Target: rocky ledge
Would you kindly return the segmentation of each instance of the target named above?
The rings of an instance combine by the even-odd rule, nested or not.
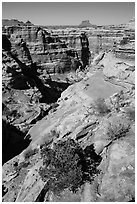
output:
[[[3,165],[3,202],[42,202],[44,201],[57,202],[130,202],[135,201],[135,148],[135,97],[134,64],[130,62],[121,60],[115,57],[113,53],[110,52],[98,55],[93,62],[86,73],[82,75],[82,80],[71,85],[63,92],[57,101],[57,105],[44,117],[33,126],[25,136],[31,140],[29,145],[26,149]],[[78,152],[76,157],[70,158],[76,162],[79,155],[85,155],[86,160],[83,159],[78,172],[72,168],[76,163],[72,163],[69,167],[70,155],[65,154],[68,158],[61,157],[61,152],[57,155],[58,160],[52,161],[48,156],[52,153],[52,159],[56,153],[54,149],[59,144],[65,144],[69,151],[71,152],[67,145],[71,143],[72,147],[76,147],[84,153],[78,154]],[[51,176],[56,177],[57,193],[52,185],[48,185],[49,180],[55,179]],[[71,177],[74,176],[73,182],[80,185],[75,186],[76,190],[72,189]],[[63,159],[66,161],[62,170],[58,173],[60,166],[57,165],[62,163]],[[58,181],[62,182],[59,175],[61,175],[64,182],[61,186]],[[67,164],[67,172],[63,172]],[[86,168],[83,168],[83,163],[86,164]],[[81,178],[83,178],[82,182],[78,183]],[[45,164],[46,164],[44,171],[42,170]],[[59,151],[64,146],[60,146]],[[74,175],[71,171],[77,173]],[[39,172],[45,172],[44,175]],[[84,177],[78,177],[82,174]],[[49,153],[45,152],[46,148]],[[62,185],[67,187],[61,188]],[[52,172],[49,171],[51,167]]]

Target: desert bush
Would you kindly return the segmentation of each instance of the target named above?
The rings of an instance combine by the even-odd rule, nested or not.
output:
[[[44,145],[41,151],[41,156],[43,159],[43,167],[40,167],[39,173],[43,181],[46,182],[50,190],[54,192],[54,193],[58,193],[67,188],[68,188],[74,192],[86,181],[91,181],[90,177],[94,178],[92,176],[96,174],[97,160],[101,158],[97,156],[93,149],[94,148],[86,148],[86,150],[83,150],[75,141],[71,139],[67,139],[66,141],[59,141],[55,144],[54,144],[52,149]]]
[[[98,98],[95,102],[95,106],[94,107],[98,113],[100,115],[104,115],[109,113],[110,111],[110,110],[107,106],[104,99],[102,98]]]
[[[41,151],[41,155],[43,159],[43,162],[44,168],[42,167],[40,168],[39,173],[42,178],[43,182],[49,180],[48,185],[49,183],[50,188],[53,192],[57,192],[61,191],[66,188],[71,188],[69,189],[75,190],[81,184],[82,180],[82,167],[80,163],[80,155],[78,154],[82,153],[82,149],[79,147],[77,143],[70,139],[66,140],[68,141],[60,141],[54,145],[53,149],[51,149],[45,146]]]
[[[114,140],[116,140],[120,138],[125,137],[127,132],[129,132],[130,126],[130,124],[128,123],[124,123],[124,121],[122,122],[123,121],[119,121],[115,123],[110,123],[107,130],[107,135],[109,139],[113,141]]]

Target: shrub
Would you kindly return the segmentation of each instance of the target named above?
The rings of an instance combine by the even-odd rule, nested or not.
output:
[[[104,115],[109,113],[110,111],[110,110],[107,106],[104,99],[102,98],[98,98],[95,102],[95,109],[97,110],[98,114],[103,116]]]
[[[44,146],[42,150],[41,151],[41,155],[43,159],[43,162],[44,168],[42,167],[40,168],[39,173],[42,178],[43,182],[49,180],[48,185],[49,183],[50,190],[51,190],[56,193],[61,191],[66,188],[69,188],[74,191],[79,187],[82,181],[82,174],[83,176],[82,168],[80,160],[80,154],[83,154],[81,149],[78,144],[73,141],[72,139],[68,139],[67,141],[60,141],[54,145],[53,149]]]
[[[88,147],[83,150],[74,140],[70,139],[69,139],[65,141],[59,141],[55,144],[54,144],[52,149],[44,145],[41,151],[41,156],[43,159],[43,167],[40,167],[39,173],[43,181],[46,182],[46,189],[48,188],[56,194],[61,192],[62,191],[67,188],[75,192],[85,181],[92,181],[97,172],[98,173],[96,168],[99,164],[101,160],[101,157],[95,153],[93,145]]]
[[[113,141],[114,140],[118,139],[125,136],[128,131],[129,133],[130,125],[128,123],[124,123],[124,121],[122,122],[123,121],[119,122],[121,121],[118,122],[114,124],[110,123],[108,127],[107,134],[108,138]]]

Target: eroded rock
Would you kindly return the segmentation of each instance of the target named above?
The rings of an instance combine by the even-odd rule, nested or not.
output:
[[[25,138],[31,139],[29,146],[21,148],[19,153],[16,153],[14,158],[10,157],[5,161],[7,161],[3,166],[3,202],[37,202],[42,201],[63,202],[61,201],[84,202],[127,202],[133,200],[135,196],[134,172],[135,140],[134,136],[135,116],[135,111],[134,70],[134,65],[116,58],[111,52],[100,55],[94,62],[98,67],[92,65],[84,72],[78,71],[74,74],[70,73],[67,79],[71,81],[73,85],[51,81],[47,76],[49,74],[44,70],[47,65],[43,64],[43,68],[39,72],[40,78],[48,88],[51,87],[58,92],[62,96],[57,100],[56,104],[45,104],[40,102],[41,94],[35,87],[35,83],[22,75],[18,66],[12,59],[4,54],[3,61],[4,66],[3,73],[4,77],[3,94],[3,119],[13,125],[18,127],[25,132]],[[45,189],[45,184],[42,180],[39,174],[39,170],[43,163],[40,153],[43,144],[52,148],[53,144],[61,140],[67,140],[69,137],[79,144],[82,149],[86,151],[88,163],[88,174],[91,179],[82,185],[77,192],[73,192],[69,189],[63,190],[60,195],[56,195],[49,189]],[[14,143],[16,139],[22,146],[23,142],[19,138],[16,132],[13,136],[14,131],[10,133],[11,129],[7,130],[7,126],[4,121],[4,147],[15,148]],[[99,98],[103,99],[104,106],[97,105],[96,102]],[[60,65],[66,67],[66,57],[65,55]],[[49,62],[49,69],[54,70],[56,65]],[[38,43],[35,50],[30,50],[37,53],[40,48]],[[66,69],[70,66],[70,58],[68,58],[69,65]],[[20,84],[20,78],[24,84]],[[95,170],[95,174],[89,170]],[[101,67],[100,71],[95,70]],[[12,69],[9,68],[12,63]],[[9,86],[14,85],[12,88]]]

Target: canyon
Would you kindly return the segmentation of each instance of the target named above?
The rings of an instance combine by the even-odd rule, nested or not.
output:
[[[135,19],[131,19],[128,23],[120,25],[100,26],[93,25],[88,21],[82,22],[79,26],[53,27],[36,26],[29,22],[25,24],[7,25],[3,24],[2,79],[2,178],[3,202],[135,202]],[[89,65],[83,70],[80,69],[81,49],[79,36],[81,32],[86,32],[89,40],[89,47],[91,55]],[[45,29],[53,41],[46,44],[46,49],[43,51],[42,33]],[[72,159],[63,148],[63,144],[70,153],[76,148],[76,154]],[[53,189],[52,182],[56,184],[52,177],[55,177],[57,181],[57,192]],[[21,38],[26,44],[26,51],[21,45]],[[73,180],[76,185],[74,190],[71,181],[73,175]],[[56,154],[55,162],[50,157]],[[64,165],[64,169],[60,172],[60,165]],[[62,145],[58,150],[56,145]],[[65,186],[64,182],[71,185]],[[65,173],[65,168],[69,169]],[[66,187],[61,188],[61,184]],[[41,173],[45,172],[46,176]],[[82,175],[81,178],[77,175]]]

